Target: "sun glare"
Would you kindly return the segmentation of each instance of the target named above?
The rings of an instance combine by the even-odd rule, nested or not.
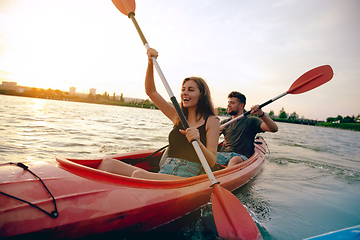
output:
[[[32,112],[37,113],[43,110],[44,108],[44,107],[46,100],[42,99],[34,98],[36,99],[31,99],[31,100],[33,103],[32,108]]]
[[[51,88],[63,90],[68,90],[72,81],[82,81],[86,82],[91,76],[89,69],[93,70],[96,69],[96,64],[104,60],[102,49],[106,44],[103,34],[95,31],[94,26],[94,17],[89,23],[89,17],[85,11],[80,18],[78,13],[76,14],[74,9],[65,9],[68,5],[52,3],[47,1],[38,1],[34,4],[25,1],[6,16],[6,22],[1,24],[2,30],[1,34],[6,36],[6,41],[4,47],[6,51],[3,55],[1,64],[4,71],[11,73],[2,78],[6,81],[16,81],[20,85],[31,86],[29,87]],[[64,16],[65,11],[69,14]]]

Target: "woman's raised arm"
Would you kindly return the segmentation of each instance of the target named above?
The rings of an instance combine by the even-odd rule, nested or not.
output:
[[[145,89],[146,93],[149,97],[160,110],[174,123],[177,121],[178,117],[177,113],[174,107],[169,103],[157,92],[154,80],[154,70],[152,58],[153,57],[157,58],[158,54],[156,50],[151,48],[150,47],[147,51],[148,59],[148,65],[145,78]]]

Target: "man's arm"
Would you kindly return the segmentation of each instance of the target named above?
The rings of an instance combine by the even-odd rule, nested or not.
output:
[[[263,131],[276,132],[278,131],[278,127],[274,121],[266,114],[264,112],[264,114],[261,118],[263,122],[261,125],[261,128]]]
[[[263,122],[261,125],[261,129],[264,131],[272,132],[276,132],[278,131],[278,127],[274,121],[264,112],[259,107],[259,105],[256,105],[251,108],[251,113],[252,115],[256,115],[260,117]]]

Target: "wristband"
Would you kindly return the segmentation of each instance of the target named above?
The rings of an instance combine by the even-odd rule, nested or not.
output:
[[[264,116],[265,112],[264,112],[258,117],[262,118]]]

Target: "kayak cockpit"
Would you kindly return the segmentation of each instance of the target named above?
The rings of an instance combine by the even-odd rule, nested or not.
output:
[[[82,177],[93,180],[112,184],[129,186],[134,187],[157,188],[157,187],[166,188],[183,187],[208,181],[206,174],[179,180],[153,180],[133,178],[99,170],[98,167],[102,161],[107,156],[87,159],[82,159],[68,158],[59,156],[55,160],[59,163],[59,167],[67,171]],[[123,153],[112,155],[112,158],[141,168],[148,171],[158,172],[160,168],[159,166],[163,152],[159,151],[145,150],[128,153]],[[230,181],[239,176],[239,172],[247,169],[251,169],[264,161],[266,148],[264,140],[260,139],[255,142],[255,152],[253,156],[244,162],[230,168],[227,168],[214,172],[214,174],[219,182],[222,183]]]

